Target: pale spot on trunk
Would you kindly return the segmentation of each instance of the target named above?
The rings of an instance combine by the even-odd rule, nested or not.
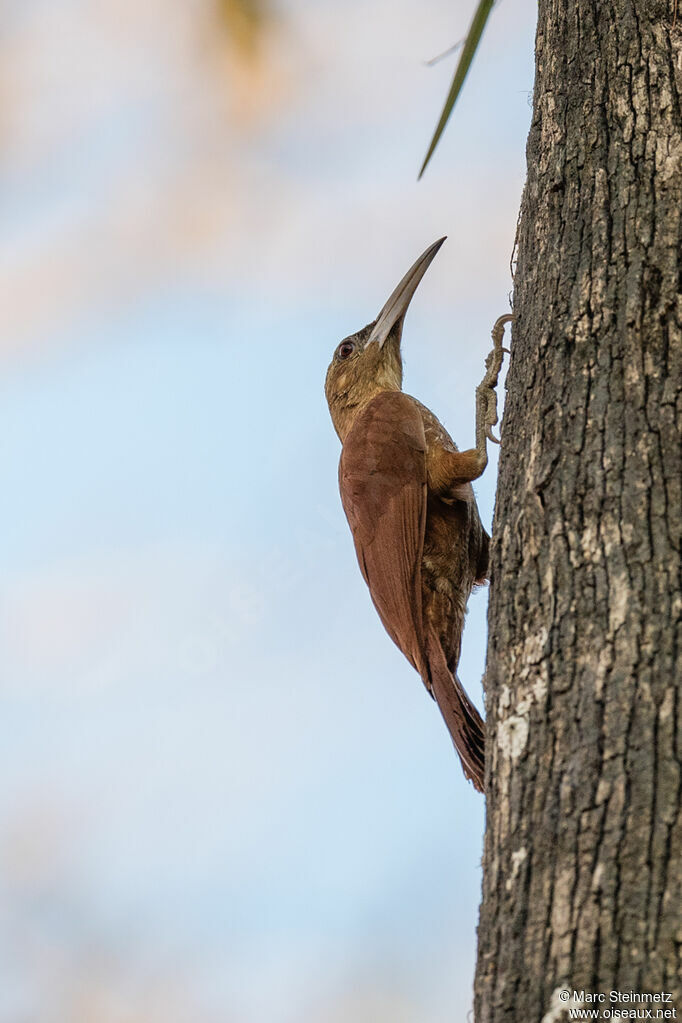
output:
[[[593,873],[591,886],[593,892],[598,892],[601,887],[604,870],[604,863],[598,863]]]
[[[673,712],[674,698],[674,692],[673,688],[669,688],[666,693],[659,709],[659,721],[663,722],[670,718]]]
[[[614,632],[623,625],[626,619],[630,596],[629,581],[625,573],[620,573],[613,581],[609,588],[610,589],[609,612],[609,629]]]
[[[558,1023],[569,1018],[569,1006],[571,1002],[562,1000],[560,996],[562,992],[569,990],[566,983],[555,988],[550,997],[550,1007],[542,1018],[541,1023]],[[571,1007],[576,1007],[574,1002]]]
[[[512,760],[517,760],[525,748],[529,732],[529,724],[527,716],[513,715],[499,724],[497,740],[499,748],[502,754]]]
[[[525,847],[522,847],[511,853],[511,873],[505,883],[506,890],[511,891],[514,882],[517,878],[520,868],[526,859],[527,857],[527,851]]]

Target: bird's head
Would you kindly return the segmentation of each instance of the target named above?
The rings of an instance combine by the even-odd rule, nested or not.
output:
[[[373,397],[384,391],[400,391],[402,387],[402,362],[400,346],[404,318],[411,300],[428,267],[445,239],[441,238],[427,249],[404,276],[387,301],[375,321],[342,340],[336,349],[326,375],[325,392],[334,427],[343,442],[357,414]]]

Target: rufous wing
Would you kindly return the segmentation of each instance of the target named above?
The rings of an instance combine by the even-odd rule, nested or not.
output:
[[[425,636],[422,609],[421,567],[426,523],[427,497],[426,442],[421,414],[412,399],[400,392],[385,392],[375,397],[358,416],[344,443],[339,468],[339,482],[342,502],[352,533],[358,560],[374,604],[389,635],[419,673],[440,708],[462,762],[465,774],[480,791],[483,787],[484,759],[484,725],[475,707],[470,702],[458,679],[451,673],[440,644],[431,626]]]
[[[377,611],[388,633],[425,681],[429,678],[425,659],[422,614],[421,565],[425,528],[427,494],[426,443],[422,419],[413,400],[400,392],[384,392],[374,398],[357,417],[344,443],[339,468],[339,483],[342,502],[352,533],[359,564]]]

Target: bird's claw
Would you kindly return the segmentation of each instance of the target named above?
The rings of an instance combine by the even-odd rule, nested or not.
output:
[[[505,314],[502,316],[498,317],[492,329],[491,334],[494,343],[494,347],[498,349],[502,347],[501,344],[504,334],[504,329],[506,324],[513,321],[513,314]],[[502,350],[507,351],[507,349]]]
[[[498,445],[502,442],[493,434],[492,427],[498,423],[496,386],[503,361],[504,353],[510,354],[510,350],[502,344],[505,325],[513,320],[513,315],[505,314],[497,319],[491,332],[493,343],[493,348],[485,359],[486,372],[483,380],[476,390],[476,425],[477,449],[486,458],[486,439]]]

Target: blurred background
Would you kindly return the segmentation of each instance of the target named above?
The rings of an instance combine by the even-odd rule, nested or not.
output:
[[[404,333],[405,385],[441,417],[461,447],[473,444],[474,387],[482,376],[492,322],[508,309],[509,267],[522,184],[532,82],[534,2],[507,0],[496,7],[447,132],[420,184],[415,179],[449,87],[456,54],[429,68],[425,62],[464,36],[474,8],[471,3],[405,0],[4,0],[0,6],[0,279],[3,323],[0,353],[0,671],[3,766],[0,776],[0,1020],[4,1023],[443,1023],[466,1019],[471,1003],[484,805],[464,778],[437,709],[378,621],[360,574],[336,489],[339,448],[323,398],[325,370],[337,341],[372,320],[403,273],[433,239],[449,236],[413,301]],[[480,707],[485,647],[486,590],[472,596],[459,675]],[[476,489],[483,519],[490,529],[495,485],[495,460]]]

